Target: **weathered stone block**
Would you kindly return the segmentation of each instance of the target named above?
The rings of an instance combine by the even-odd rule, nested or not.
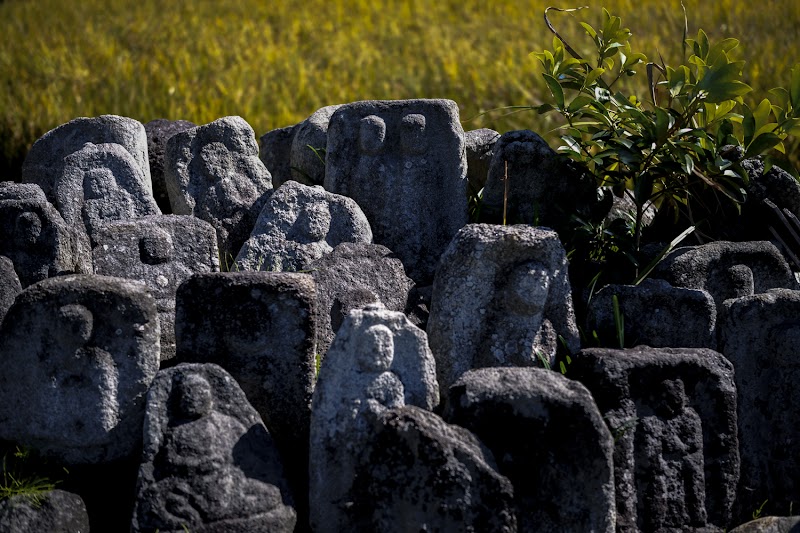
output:
[[[159,328],[155,301],[142,284],[123,279],[91,275],[69,275],[45,280],[24,290],[9,310],[0,328],[0,361],[4,362],[0,376],[0,438],[19,442],[66,463],[76,464],[99,463],[128,458],[140,451],[145,394],[159,367]]]
[[[105,222],[94,233],[93,261],[96,274],[143,281],[157,302],[161,333],[161,361],[172,359],[175,354],[175,296],[178,286],[194,274],[219,271],[219,259],[214,229],[208,223],[194,217],[177,215],[155,215],[137,219]]]
[[[800,291],[777,289],[764,293],[728,300],[723,304],[719,324],[720,351],[733,363],[738,397],[739,436],[742,470],[737,506],[744,517],[769,499],[769,508],[781,513],[788,513],[791,504],[800,502],[800,459],[796,451],[800,436],[797,420],[800,415],[800,392],[797,386],[800,374]]]
[[[560,334],[571,353],[579,350],[579,337],[572,305],[566,254],[555,232],[547,229],[520,225],[506,226],[471,224],[460,231],[442,256],[435,278],[427,330],[432,351],[436,357],[439,383],[448,388],[462,373],[474,368],[498,366],[537,366],[544,358],[549,364],[554,362]]]
[[[711,295],[704,290],[674,287],[664,280],[646,279],[639,285],[607,285],[594,295],[587,311],[587,332],[596,332],[606,345],[618,345],[614,311],[613,297],[617,296],[624,324],[624,340],[626,345],[631,346],[642,344],[653,347],[699,347],[717,349],[716,328],[717,310]]]
[[[310,441],[312,451],[309,464],[310,480],[309,492],[312,529],[317,532],[350,530],[352,519],[347,509],[354,498],[352,491],[357,466],[363,458],[365,445],[373,431],[369,429],[370,417],[389,409],[406,405],[416,405],[429,410],[438,404],[439,393],[433,356],[428,348],[425,333],[412,325],[402,313],[385,310],[378,304],[353,312],[346,318],[322,363],[313,399]]]
[[[277,448],[255,409],[251,406],[235,380],[217,365],[186,364],[160,371],[148,393],[144,432],[144,445],[137,486],[137,501],[131,528],[132,533],[157,531],[178,533],[188,530],[199,533],[269,531],[292,532],[297,519]]]
[[[164,171],[172,212],[176,214],[193,215],[210,223],[217,230],[219,251],[224,258],[234,258],[251,231],[262,207],[272,189],[271,175],[258,157],[258,147],[253,130],[245,120],[237,116],[230,116],[173,135],[167,142]]]
[[[343,242],[372,243],[372,233],[368,222],[361,209],[351,198],[327,192],[320,186],[310,187],[291,180],[278,188],[266,202],[250,235],[236,257],[236,268],[241,270],[264,271],[297,271],[306,270],[311,262],[331,252],[335,246]]]
[[[404,100],[400,101],[365,101],[342,105],[330,118],[326,156],[325,187],[329,191],[351,197],[360,205],[370,223],[376,243],[384,245],[396,253],[406,267],[408,275],[418,283],[427,284],[432,280],[438,259],[456,232],[467,223],[466,164],[464,133],[459,121],[457,104],[448,100]]]
[[[615,441],[614,460],[618,531],[656,531],[725,528],[730,522],[740,467],[736,423],[736,392],[732,364],[719,353],[703,348],[651,348],[642,346],[628,350],[586,349],[573,356],[566,375],[579,381],[589,389]]]
[[[568,379],[556,372],[539,368],[486,368],[466,372],[449,389],[444,416],[445,420],[470,430],[490,449],[497,461],[499,473],[507,477],[513,485],[519,531],[559,532],[566,531],[589,531],[614,533],[616,519],[613,458],[614,442],[589,391],[579,383]]]

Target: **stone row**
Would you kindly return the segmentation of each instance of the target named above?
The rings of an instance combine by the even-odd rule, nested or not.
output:
[[[143,531],[373,530],[422,529],[493,531],[722,529],[740,521],[765,501],[784,514],[800,496],[800,465],[792,452],[798,403],[793,382],[798,285],[780,252],[770,242],[721,242],[675,250],[641,286],[606,286],[589,303],[584,333],[593,332],[608,345],[627,339],[622,350],[590,348],[576,321],[566,255],[557,232],[569,210],[596,209],[594,186],[560,163],[532,132],[462,132],[452,101],[361,102],[323,109],[298,126],[262,137],[260,160],[252,128],[235,116],[203,126],[162,123],[163,179],[172,214],[162,214],[148,153],[146,129],[133,120],[109,116],[71,121],[40,138],[25,163],[24,184],[0,184],[0,361],[0,437],[100,479],[118,467],[137,489],[109,529]],[[507,195],[512,221],[544,223],[553,229],[523,225],[466,224],[466,189],[483,186],[486,214],[496,218]],[[77,487],[93,521],[99,520],[109,489]],[[292,163],[278,182],[264,148],[280,144]],[[68,493],[51,505],[80,509]],[[123,481],[111,482],[118,494],[130,491]],[[483,162],[484,182],[473,176]],[[626,321],[614,321],[614,306]]]

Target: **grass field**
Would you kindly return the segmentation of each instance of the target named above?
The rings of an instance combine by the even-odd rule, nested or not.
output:
[[[7,0],[0,4],[0,168],[11,179],[31,143],[46,131],[75,117],[114,113],[146,122],[155,118],[186,119],[202,124],[231,113],[245,117],[258,134],[297,122],[324,105],[367,99],[448,98],[458,101],[465,130],[488,126],[502,132],[526,127],[544,134],[551,126],[532,113],[476,115],[501,106],[539,103],[544,90],[536,63],[528,54],[549,46],[553,38],[543,23],[543,9],[550,4],[573,8],[574,4],[535,1],[439,0],[396,1],[336,0],[319,1],[201,0],[166,2],[155,0]],[[792,0],[764,2],[686,0],[691,35],[701,26],[713,40],[730,35],[741,40],[740,56],[747,61],[745,76],[760,97],[771,87],[788,83],[788,69],[800,59],[800,4]],[[680,60],[683,17],[679,1],[581,1],[592,7],[577,14],[579,19],[598,23],[603,4],[634,32],[633,46],[655,60],[660,52],[669,63]],[[570,15],[554,14],[555,24],[578,46],[585,36]]]

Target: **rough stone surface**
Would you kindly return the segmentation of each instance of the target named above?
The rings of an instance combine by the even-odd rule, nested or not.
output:
[[[164,169],[172,212],[176,214],[194,215],[210,223],[217,231],[219,251],[222,257],[233,259],[248,236],[272,188],[271,175],[258,157],[258,147],[253,130],[245,120],[237,116],[231,116],[173,135],[167,142]]]
[[[485,128],[465,132],[465,141],[467,161],[467,174],[469,190],[469,195],[475,195],[483,188],[486,182],[488,175],[490,163],[492,159],[494,147],[500,137],[500,133],[494,130]]]
[[[56,489],[39,496],[33,501],[28,495],[17,495],[0,501],[0,531],[12,533],[44,532],[51,533],[88,533],[90,529],[89,519],[85,504],[79,495],[61,490]]]
[[[179,287],[176,299],[176,341],[178,362],[213,363],[220,365],[236,379],[252,404],[259,413],[280,448],[298,506],[302,508],[306,493],[311,400],[314,386],[316,355],[316,297],[313,279],[308,274],[253,272],[197,274]]]
[[[763,293],[772,288],[797,289],[797,283],[786,261],[774,245],[766,241],[738,242],[717,241],[704,245],[678,248],[666,256],[654,270],[651,276],[666,279],[672,286],[707,290],[713,298],[718,309],[722,306],[724,300]]]
[[[353,198],[363,210],[370,223],[376,243],[384,245],[396,253],[406,267],[408,275],[418,283],[430,284],[438,259],[456,232],[467,223],[466,158],[463,130],[459,122],[457,104],[449,100],[404,100],[400,101],[365,101],[343,105],[332,116],[329,123],[326,159],[325,189]]]
[[[769,516],[748,522],[730,530],[729,533],[800,533],[800,517],[783,517]]]
[[[361,209],[351,198],[327,192],[320,186],[307,186],[291,180],[275,190],[265,204],[251,233],[236,257],[236,265],[239,270],[264,271],[297,271],[306,270],[311,262],[331,252],[335,246],[343,242],[372,243],[372,233],[368,222]]]
[[[147,140],[149,161],[151,176],[153,195],[161,212],[165,214],[171,214],[171,209],[164,172],[164,159],[167,140],[173,135],[197,126],[194,122],[183,120],[156,119],[144,124]]]
[[[485,368],[466,372],[449,389],[444,418],[473,432],[492,452],[498,463],[499,471],[513,483],[519,530],[544,532],[587,531],[614,533],[616,520],[613,458],[614,442],[589,391],[582,385],[555,372],[539,368]]]
[[[27,184],[21,185],[0,187],[0,255],[8,257],[13,263],[21,284],[25,287],[49,277],[71,272],[92,273],[91,253],[83,230],[68,226],[58,212],[45,198],[38,186]]]
[[[40,186],[30,183],[17,183],[9,181],[0,181],[0,200],[30,200],[35,202],[44,203],[48,201]]]
[[[62,169],[53,188],[54,205],[61,214],[68,225],[75,227],[82,225],[86,228],[86,233],[91,237],[96,226],[104,221],[130,219],[148,215],[161,214],[153,197],[148,173],[144,172],[133,157],[121,144],[94,144],[88,143],[80,149],[64,158]]]
[[[581,382],[589,389],[615,440],[614,459],[618,531],[691,531],[726,527],[730,522],[739,473],[739,457],[736,427],[736,393],[732,364],[719,353],[704,348],[660,348],[638,347],[630,350],[586,349],[573,357],[566,375]]]
[[[159,329],[155,302],[142,284],[123,279],[91,275],[69,275],[45,280],[23,291],[9,310],[0,330],[0,361],[4,362],[0,376],[0,438],[17,441],[68,464],[100,463],[131,457],[141,446],[145,394],[159,366]]]
[[[308,267],[317,285],[319,338],[318,339],[318,353],[324,354],[332,342],[336,332],[350,312],[375,302],[380,302],[390,311],[404,312],[408,295],[413,283],[405,274],[401,261],[386,247],[374,244],[350,243],[342,243],[335,247],[332,252],[313,262]]]
[[[290,162],[292,179],[306,185],[323,185],[325,176],[325,162],[327,143],[327,132],[331,116],[342,105],[330,105],[317,110],[302,122],[297,125],[293,138],[290,155]]]
[[[156,300],[158,308],[161,336],[161,361],[172,359],[175,354],[175,295],[179,285],[194,274],[219,271],[219,257],[214,229],[208,223],[194,217],[178,215],[155,215],[132,220],[114,221],[102,224],[94,234],[95,246],[93,250],[94,273],[142,281]]]
[[[520,225],[506,226],[471,224],[460,231],[442,256],[433,287],[430,315],[427,326],[431,349],[436,357],[439,384],[448,388],[462,373],[474,368],[497,366],[537,366],[542,358],[553,364],[561,335],[572,353],[579,349],[579,337],[572,304],[566,255],[556,233],[547,229]]]
[[[619,346],[614,315],[613,296],[617,296],[624,325],[624,343],[631,347],[640,344],[655,347],[699,347],[717,349],[716,326],[717,313],[715,304],[709,293],[703,290],[674,287],[664,280],[646,279],[639,286],[625,285],[608,285],[594,295],[587,311],[587,332],[596,332],[605,346]]]
[[[257,531],[292,532],[297,519],[277,448],[261,419],[233,378],[217,365],[187,364],[164,370],[158,374],[148,395],[144,431],[144,445],[137,487],[137,503],[131,529],[133,533],[157,531],[178,533],[187,530],[199,533],[247,533]]]
[[[430,410],[439,403],[439,391],[435,376],[435,362],[428,347],[425,333],[412,325],[402,313],[388,311],[378,304],[359,310],[352,311],[345,320],[322,363],[313,397],[310,440],[312,452],[309,463],[310,481],[309,489],[311,528],[317,532],[350,530],[352,518],[347,510],[354,497],[351,491],[359,462],[364,457],[364,447],[373,431],[369,429],[369,417],[395,407],[412,404]]]
[[[151,184],[148,153],[147,136],[143,125],[134,119],[113,115],[102,115],[90,118],[84,117],[77,118],[49,131],[34,143],[27,155],[22,168],[22,181],[28,183],[36,183],[42,188],[49,201],[55,204],[55,187],[60,179],[65,157],[82,149],[86,143],[101,144],[119,144],[128,152],[145,177],[144,182],[148,188]],[[147,190],[152,195],[152,189]]]
[[[512,486],[508,479],[499,474],[492,454],[472,433],[458,426],[448,424],[436,415],[415,406],[405,406],[370,417],[372,435],[356,473],[353,490],[353,506],[348,513],[356,531],[400,532],[405,531],[478,532],[517,532]]]
[[[797,420],[800,415],[800,392],[797,386],[800,377],[800,291],[777,289],[768,292],[726,301],[723,305],[719,322],[720,351],[734,364],[738,399],[739,436],[742,466],[740,489],[737,505],[745,518],[765,500],[769,500],[769,509],[788,513],[791,501],[796,506],[800,500],[800,458],[796,452],[800,436]]]
[[[259,157],[271,174],[273,187],[276,189],[284,183],[292,178],[290,159],[291,155],[292,143],[297,126],[293,125],[269,131],[260,137],[259,142],[260,147],[259,152]]]
[[[0,324],[6,313],[13,303],[17,295],[22,291],[22,287],[15,271],[13,262],[5,256],[0,256]]]
[[[483,220],[501,220],[504,207],[506,164],[508,168],[508,194],[506,218],[510,224],[520,223],[541,225],[560,231],[575,213],[597,202],[597,190],[594,177],[587,173],[578,171],[565,156],[558,156],[540,136],[528,129],[504,133],[494,146],[492,158],[484,191],[481,212]]]

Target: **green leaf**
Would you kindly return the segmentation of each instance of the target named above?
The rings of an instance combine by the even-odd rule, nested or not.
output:
[[[648,173],[645,173],[637,179],[634,185],[634,197],[637,205],[644,205],[651,197],[653,193],[654,178],[652,174]]]
[[[745,104],[743,107],[743,117],[742,121],[744,142],[745,145],[751,143],[756,128],[755,119],[751,110],[750,107]]]
[[[674,121],[673,117],[661,108],[656,106],[655,110],[656,120],[656,142],[659,144],[663,144],[666,140],[670,129]]]
[[[579,95],[571,101],[567,109],[568,113],[574,113],[586,106],[590,104],[594,99],[587,95]]]
[[[745,154],[745,158],[753,157],[762,154],[767,151],[774,148],[782,141],[782,137],[774,133],[764,133],[755,137],[748,145]]]
[[[580,22],[579,24],[583,27],[586,32],[592,37],[592,39],[596,40],[597,36],[597,32],[596,31],[592,26],[585,22]]]
[[[727,62],[727,52],[737,47],[739,43],[738,39],[730,38],[726,38],[716,43],[709,49],[707,57],[704,58],[708,64],[712,64],[716,62],[720,56],[724,56]]]
[[[568,149],[579,154],[582,153],[581,143],[575,138],[571,136],[563,136],[561,137]]]
[[[538,114],[545,114],[549,112],[553,111],[556,109],[553,105],[545,103],[538,106],[533,106],[533,110],[534,108]]]
[[[701,29],[699,29],[696,44],[695,51],[695,55],[705,60],[707,58],[709,49],[709,43],[708,38],[705,32]]]
[[[589,72],[586,76],[584,83],[584,87],[588,87],[592,85],[605,71],[605,69],[601,67],[598,67]]]
[[[599,102],[609,102],[611,99],[611,94],[609,90],[604,88],[599,87],[595,87],[594,91],[595,93],[595,99]]]
[[[696,91],[700,92],[703,91],[707,92],[706,102],[717,103],[746,94],[752,90],[749,86],[739,80],[739,78],[744,61],[728,62],[725,56],[721,55],[715,63],[710,65],[708,69],[704,71],[702,78],[700,78],[696,86]]]
[[[558,109],[564,109],[564,95],[563,90],[557,79],[547,73],[543,73],[543,76],[554,98]]]
[[[615,293],[612,297],[612,304],[613,312],[616,334],[620,349],[624,349],[624,317],[621,311],[618,297]]]
[[[639,285],[652,271],[661,261],[662,259],[690,234],[695,230],[696,226],[690,226],[669,243],[669,245],[660,252],[655,259],[644,268],[634,282],[633,285]]]
[[[688,153],[684,155],[684,158],[681,164],[683,170],[687,175],[691,175],[693,173],[695,165],[694,159]]]
[[[756,132],[753,136],[757,136],[759,131],[762,127],[768,123],[771,112],[771,102],[767,99],[763,99],[756,108],[753,112],[753,117],[755,121],[755,128]]]

